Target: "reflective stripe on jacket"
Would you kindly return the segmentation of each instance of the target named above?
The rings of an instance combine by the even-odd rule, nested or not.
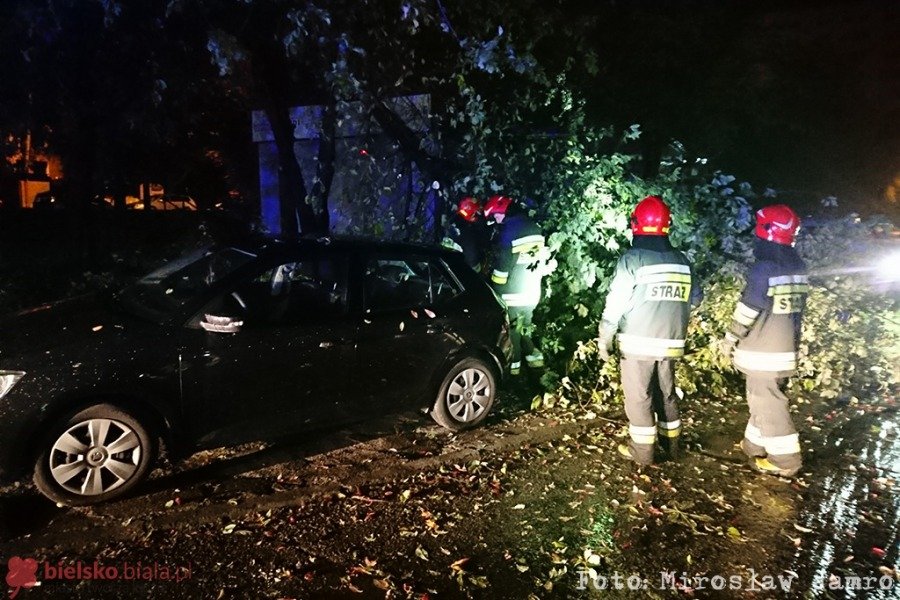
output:
[[[686,331],[691,304],[699,303],[699,289],[693,284],[690,265],[684,254],[672,248],[667,242],[642,240],[640,236],[635,238],[635,245],[619,258],[602,317],[607,327],[616,327],[620,332],[618,336],[619,347],[623,355],[647,359],[676,358],[684,356]],[[639,246],[652,243],[660,249],[650,249]]]
[[[809,289],[806,265],[792,247],[757,239],[754,251],[757,258],[747,277],[747,284],[734,313],[731,329],[728,336],[737,342],[734,354],[734,364],[742,372],[776,373],[780,376],[787,376],[796,370],[801,324]]]
[[[493,268],[491,272],[491,285],[509,307],[536,306],[541,298],[541,280],[546,271],[546,262],[549,256],[544,237],[538,225],[524,214],[509,215],[502,225],[494,250]]]

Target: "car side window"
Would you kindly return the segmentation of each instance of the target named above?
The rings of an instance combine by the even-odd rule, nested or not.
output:
[[[310,257],[278,264],[236,285],[232,292],[226,294],[201,312],[216,314],[242,320],[245,327],[281,325],[288,325],[342,316],[346,314],[348,306],[347,295],[348,258],[344,255]]]
[[[423,258],[413,259],[385,258],[373,258],[366,261],[364,274],[365,306],[367,311],[379,311],[440,304],[460,293],[459,285],[449,274],[439,260]]]
[[[326,257],[315,257],[281,264],[272,269],[264,281],[268,294],[268,301],[261,316],[264,322],[288,324],[312,320],[342,316],[347,312],[347,283],[348,260],[343,256],[330,256]]]

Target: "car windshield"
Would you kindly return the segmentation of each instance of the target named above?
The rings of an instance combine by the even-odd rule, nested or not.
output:
[[[186,305],[206,294],[210,288],[255,258],[255,254],[235,248],[212,249],[204,248],[185,255],[168,263],[144,277],[118,294],[117,298],[128,311],[157,322],[164,322]]]

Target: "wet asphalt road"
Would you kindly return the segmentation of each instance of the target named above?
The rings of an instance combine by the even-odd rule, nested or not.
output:
[[[816,476],[804,496],[797,524],[812,531],[795,555],[791,566],[814,597],[839,598],[900,598],[900,582],[889,565],[900,565],[900,434],[900,417],[895,408],[878,414],[870,414],[848,421],[821,439],[814,451]],[[849,589],[857,585],[856,578],[860,579],[858,589]]]

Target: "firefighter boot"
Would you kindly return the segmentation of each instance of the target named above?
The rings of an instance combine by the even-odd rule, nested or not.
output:
[[[744,438],[740,443],[740,447],[743,453],[752,461],[757,458],[765,458],[766,452],[764,448]]]
[[[681,454],[680,449],[680,444],[681,422],[679,418],[672,421],[657,420],[657,432],[661,448],[665,451],[670,461],[675,461],[679,460]]]
[[[542,368],[544,365],[544,356],[539,350],[535,349],[532,353],[528,354],[525,358],[527,364],[529,368]]]
[[[631,443],[618,445],[618,450],[619,454],[631,461],[638,467],[646,466],[652,464],[653,460],[653,456],[654,444],[637,444],[630,442]]]
[[[788,478],[792,478],[796,476],[800,469],[800,467],[792,468],[782,468],[770,462],[768,458],[757,457],[753,460],[752,464],[757,471],[763,473]]]
[[[765,441],[761,433],[760,429],[748,421],[745,430],[744,437],[740,443],[740,447],[744,454],[750,459],[751,463],[758,457],[766,457],[767,453],[764,445]]]
[[[680,441],[680,436],[676,436],[672,437],[660,437],[660,445],[670,461],[677,461],[682,457]]]

